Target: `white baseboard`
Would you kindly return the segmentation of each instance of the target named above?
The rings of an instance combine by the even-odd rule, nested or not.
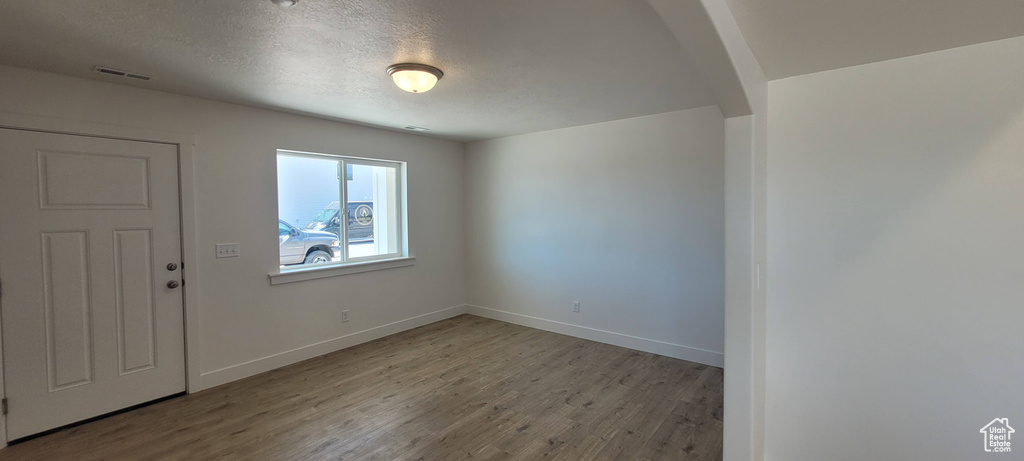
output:
[[[724,353],[712,351],[597,329],[515,313],[472,305],[467,305],[469,314],[575,337],[613,345],[718,367],[724,367]]]
[[[201,389],[207,389],[360,344],[467,313],[487,318],[585,339],[723,368],[725,358],[722,353],[576,325],[472,305],[461,305],[436,311],[287,351],[239,364],[204,373],[200,377]]]
[[[467,313],[467,304],[444,309],[361,331],[243,363],[204,373],[200,377],[202,389],[207,389],[295,363],[415,328]]]

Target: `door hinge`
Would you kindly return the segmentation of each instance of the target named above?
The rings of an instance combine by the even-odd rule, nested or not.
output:
[[[0,413],[1,411],[3,416],[8,414],[8,400],[7,398],[3,398],[0,402]]]

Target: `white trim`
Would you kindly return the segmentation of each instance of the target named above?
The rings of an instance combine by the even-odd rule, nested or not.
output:
[[[469,314],[570,336],[689,361],[722,368],[724,364],[724,353],[717,352],[650,339],[551,320],[515,313],[472,305],[467,305]]]
[[[357,163],[376,166],[395,167],[395,164],[405,164],[405,161],[393,160],[376,158],[362,157],[345,154],[318,152],[311,152],[288,149],[282,149],[280,148],[276,150],[278,154],[292,155],[293,156],[318,157],[323,158],[323,157],[336,159],[340,157],[349,160],[353,160]]]
[[[239,364],[204,373],[201,377],[203,388],[207,389],[299,362],[419,327],[467,313],[467,305],[459,305],[342,336]]]
[[[194,164],[197,136],[193,134],[164,130],[99,123],[80,120],[5,112],[0,111],[0,127],[24,130],[169,144],[177,145],[179,157],[179,182],[183,277],[187,282],[184,290],[185,346],[187,392],[192,393],[200,391],[200,308],[199,304],[197,262],[199,258],[196,231]],[[2,365],[2,348],[0,348],[0,365]]]
[[[336,158],[339,170],[339,208],[338,212],[339,228],[339,244],[341,252],[340,260],[344,263],[348,263],[350,251],[349,229],[348,192],[348,164],[345,158]],[[278,197],[280,197],[280,190],[281,184],[280,173],[278,170],[277,175]],[[280,207],[280,198],[278,201],[278,216],[281,216]],[[376,221],[376,211],[373,211],[373,217]],[[278,160],[282,154],[278,150]]]
[[[271,285],[276,285],[288,283],[347,275],[410,266],[414,265],[416,258],[413,256],[380,260],[364,261],[294,268],[296,269],[284,269],[279,272],[268,274]]]
[[[199,252],[196,234],[197,223],[196,218],[195,169],[194,159],[197,147],[194,135],[190,144],[179,144],[179,169],[181,218],[183,292],[185,300],[185,337],[187,393],[195,393],[202,389],[200,380],[201,368],[200,328],[199,279],[198,270]]]
[[[6,448],[8,439],[6,424],[7,416],[5,415],[0,416],[0,449]],[[4,379],[2,347],[2,328],[0,328],[0,397],[6,398]]]

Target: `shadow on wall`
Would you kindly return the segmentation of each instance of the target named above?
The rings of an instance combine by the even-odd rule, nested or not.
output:
[[[479,142],[469,145],[467,156],[467,202],[469,301],[473,305],[721,353],[724,339],[724,123],[717,106]],[[572,313],[573,300],[581,301],[581,313]]]
[[[1020,89],[1021,65],[962,49],[778,81],[770,86],[769,259],[772,269],[768,315],[768,454],[778,459],[972,459],[980,455],[980,425],[1009,411],[1024,412],[1024,403],[1004,383],[1024,380],[1022,369],[1008,366],[1024,354],[1018,326],[1024,323],[1024,310],[1020,309],[1019,281],[1024,279],[1024,247],[1019,242],[1024,230],[1024,161],[1019,146],[1024,145],[1024,93]],[[828,417],[828,427],[808,429],[806,422]],[[915,435],[905,440],[899,428],[913,427]],[[991,69],[984,76],[973,69]]]

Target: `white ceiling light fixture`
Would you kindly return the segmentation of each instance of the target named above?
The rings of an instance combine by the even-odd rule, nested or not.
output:
[[[402,63],[393,65],[387,68],[387,72],[393,79],[396,85],[405,91],[413,93],[422,93],[428,91],[434,87],[438,80],[442,78],[444,74],[441,70],[435,67],[423,64],[411,63]]]
[[[279,6],[286,7],[292,6],[296,4],[298,0],[271,0],[274,4]]]

